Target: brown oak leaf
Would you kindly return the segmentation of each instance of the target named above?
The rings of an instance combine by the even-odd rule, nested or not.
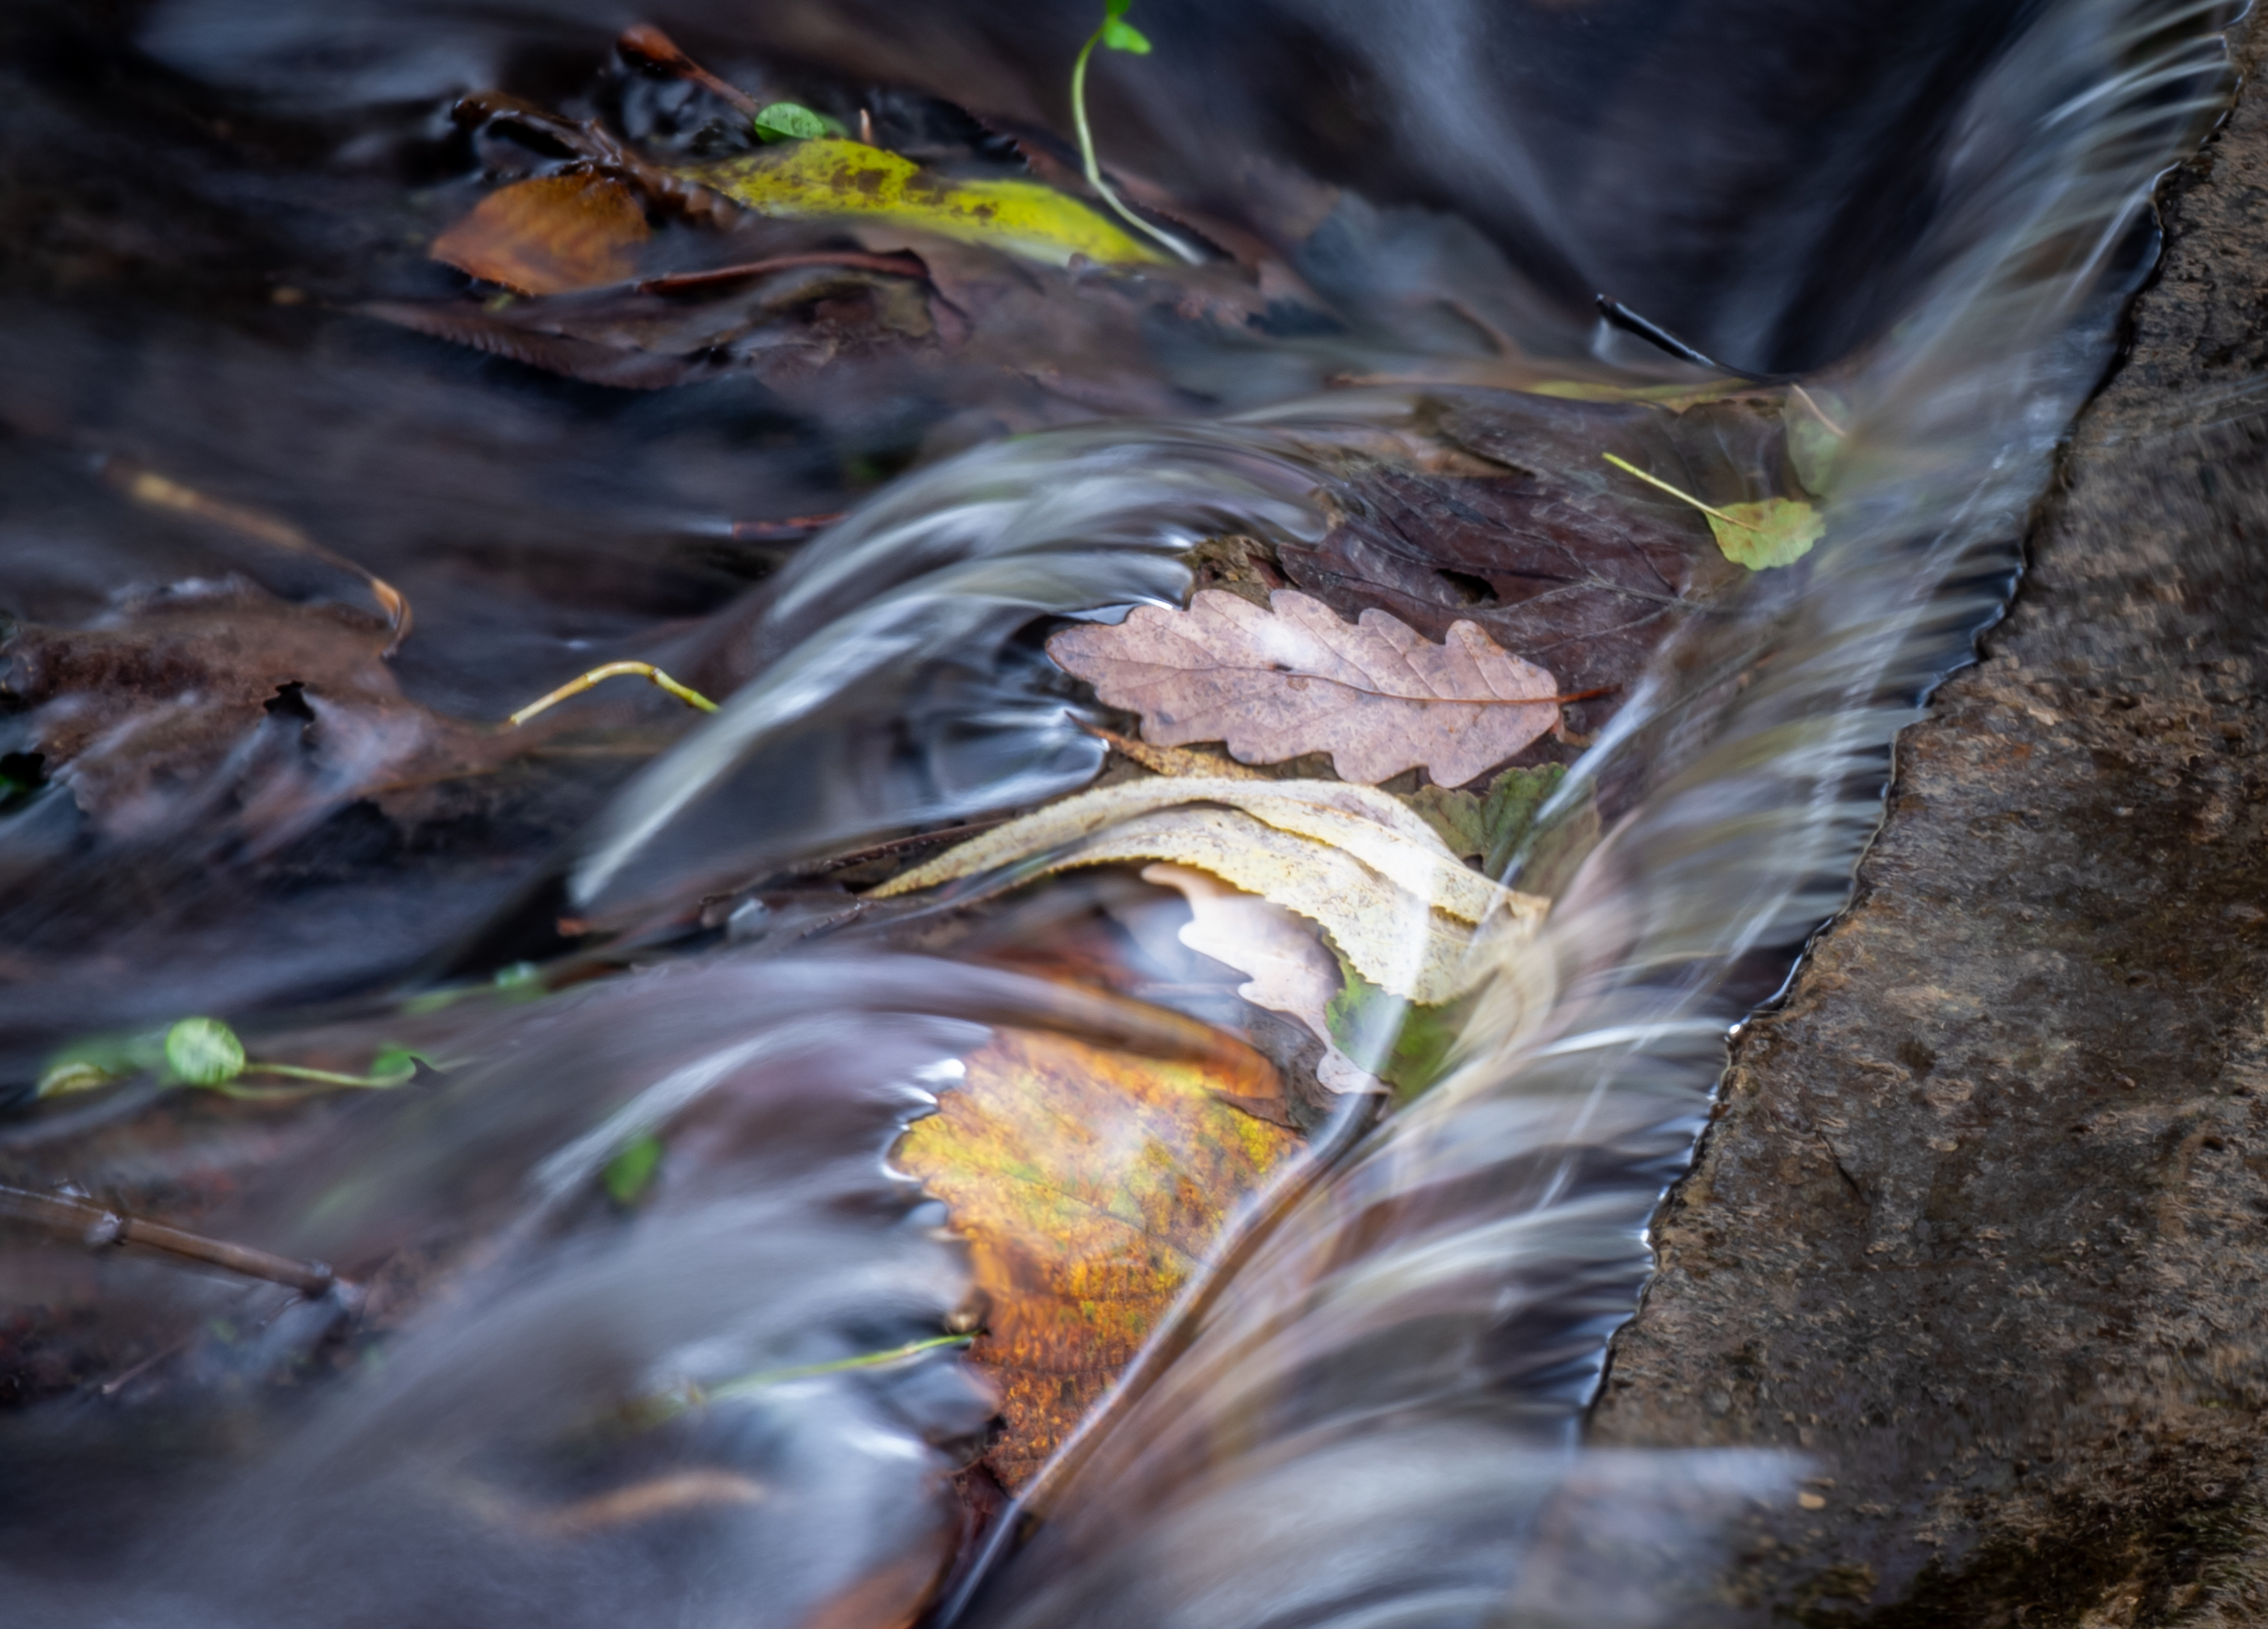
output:
[[[1460,785],[1521,751],[1551,729],[1557,720],[1557,684],[1552,674],[1505,651],[1471,622],[1454,623],[1443,645],[1433,645],[1391,614],[1371,608],[1351,626],[1322,602],[1296,591],[1278,590],[1266,610],[1225,591],[1201,591],[1187,611],[1139,607],[1122,624],[1068,629],[1049,640],[1049,653],[1067,671],[1091,682],[1104,703],[1141,712],[1146,739],[1167,747],[1219,739],[1241,763],[1275,763],[1311,752],[1329,752],[1342,778],[1372,785],[1422,765],[1439,785]]]

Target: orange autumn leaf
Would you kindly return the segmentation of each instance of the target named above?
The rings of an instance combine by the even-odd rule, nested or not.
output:
[[[1223,1095],[1252,1100],[1281,1087],[1201,1064],[1169,1062],[1108,1050],[1058,1036],[1004,1029],[967,1058],[964,1084],[941,1095],[939,1112],[909,1129],[895,1161],[948,1205],[954,1227],[969,1242],[972,1271],[991,1308],[970,1355],[1000,1388],[1005,1430],[988,1457],[993,1471],[1012,1492],[1023,1486],[1123,1370],[1210,1249],[1237,1205],[1302,1141],[1296,1133],[1231,1105]]]
[[[650,235],[643,208],[629,188],[606,176],[570,173],[519,181],[492,194],[434,241],[430,255],[473,276],[528,296],[559,293],[622,281],[637,270],[637,250]]]

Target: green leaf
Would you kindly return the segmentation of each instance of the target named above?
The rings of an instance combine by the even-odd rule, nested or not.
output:
[[[394,1080],[405,1082],[414,1078],[420,1065],[432,1067],[431,1059],[406,1046],[393,1043],[381,1049],[373,1056],[369,1071],[370,1077],[375,1080]]]
[[[1102,41],[1107,48],[1138,55],[1149,55],[1152,50],[1151,43],[1138,30],[1114,17],[1106,21],[1102,32]]]
[[[618,1205],[629,1208],[646,1192],[655,1176],[664,1151],[660,1139],[652,1132],[643,1132],[626,1144],[605,1166],[602,1180],[607,1195]]]
[[[1116,21],[1123,18],[1130,7],[1133,0],[1106,0],[1105,9],[1106,21]]]
[[[166,1032],[163,1050],[166,1065],[175,1080],[184,1084],[204,1087],[222,1085],[236,1079],[246,1068],[246,1054],[240,1040],[230,1027],[215,1018],[194,1017],[179,1021]]]
[[[1398,1101],[1406,1102],[1424,1092],[1444,1071],[1451,1050],[1472,1009],[1470,998],[1445,1005],[1424,1006],[1410,1003],[1369,982],[1341,955],[1342,991],[1326,1006],[1326,1022],[1340,1049],[1362,1064],[1379,1058],[1373,1072],[1395,1090]]]
[[[1549,764],[1536,767],[1507,769],[1496,777],[1484,793],[1426,786],[1406,800],[1461,859],[1479,859],[1489,876],[1499,876],[1532,826],[1536,812],[1557,789],[1565,774],[1564,765]]]
[[[1724,557],[1754,571],[1787,565],[1807,555],[1823,534],[1824,523],[1815,506],[1804,500],[1777,498],[1758,502],[1727,505],[1706,518]]]
[[[809,108],[790,102],[778,102],[765,107],[755,115],[752,123],[756,134],[767,142],[815,139],[830,134],[830,122]]]

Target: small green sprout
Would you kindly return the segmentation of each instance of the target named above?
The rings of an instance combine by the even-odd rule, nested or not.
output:
[[[305,1095],[298,1090],[250,1088],[237,1084],[247,1073],[310,1081],[320,1087],[386,1089],[403,1085],[414,1078],[420,1060],[416,1053],[397,1045],[380,1050],[368,1075],[354,1075],[298,1065],[248,1059],[239,1036],[224,1021],[204,1016],[180,1019],[167,1030],[161,1050],[165,1069],[175,1083],[218,1090],[228,1095],[252,1098],[287,1097]]]
[[[1118,215],[1190,264],[1201,263],[1202,257],[1191,246],[1141,217],[1128,207],[1103,179],[1086,105],[1086,80],[1089,62],[1097,47],[1146,56],[1152,49],[1147,38],[1123,19],[1132,0],[1105,0],[1105,19],[1079,51],[1072,70],[1071,92],[1075,124],[1088,182]]]
[[[791,102],[777,102],[762,107],[752,118],[752,127],[760,138],[768,143],[811,139],[845,134],[843,125],[803,106]]]

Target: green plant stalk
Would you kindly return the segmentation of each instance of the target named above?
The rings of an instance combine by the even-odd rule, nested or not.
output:
[[[1203,257],[1189,244],[1145,220],[1130,210],[1103,179],[1086,107],[1086,77],[1091,55],[1104,39],[1108,23],[1089,38],[1076,58],[1071,78],[1071,98],[1075,125],[1088,182],[1116,213],[1189,264],[1201,264]]]
[[[1650,474],[1612,453],[1601,454],[1606,461],[1687,504],[1707,515],[1743,531],[1761,533],[1762,527],[1739,520]]]
[[[517,727],[556,704],[590,689],[606,679],[620,676],[643,676],[665,692],[696,710],[712,713],[718,711],[718,704],[677,682],[649,662],[625,660],[604,664],[582,674],[509,716],[505,727]]]

